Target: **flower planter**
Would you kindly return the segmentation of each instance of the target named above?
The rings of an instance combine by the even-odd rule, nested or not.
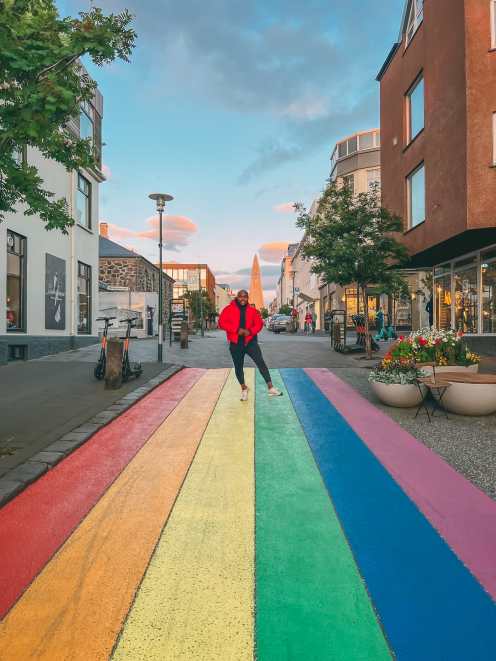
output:
[[[469,416],[480,416],[489,415],[496,412],[496,384],[458,383],[451,383],[444,395],[442,401],[444,408],[453,413]]]
[[[387,384],[372,380],[371,385],[373,391],[380,401],[386,405],[401,408],[412,408],[419,405],[425,397],[427,390],[425,386],[421,386],[421,392],[416,384]]]
[[[435,366],[436,374],[440,374],[444,372],[461,372],[466,371],[476,373],[479,371],[479,364],[475,364],[467,366],[453,365],[451,366],[447,365],[439,366]],[[422,370],[429,373],[432,373],[432,367],[422,367]]]

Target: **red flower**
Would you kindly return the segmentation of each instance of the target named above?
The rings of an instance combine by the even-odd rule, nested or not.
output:
[[[401,341],[405,340],[404,339],[404,336],[400,336],[399,339]]]
[[[421,337],[419,337],[418,341],[420,345],[420,346],[424,346],[429,343],[428,342],[425,338]]]

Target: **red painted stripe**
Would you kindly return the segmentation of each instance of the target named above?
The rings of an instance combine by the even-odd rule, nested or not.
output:
[[[199,369],[187,369],[181,371],[121,415],[0,510],[0,619],[4,616],[50,559],[158,427],[206,371]]]
[[[465,565],[492,597],[496,600],[496,503],[458,473],[446,462],[360,395],[350,386],[326,369],[316,368],[305,370],[320,389],[374,454]]]

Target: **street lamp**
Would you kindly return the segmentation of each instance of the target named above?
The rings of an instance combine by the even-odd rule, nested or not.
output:
[[[156,202],[156,206],[159,216],[159,295],[158,308],[159,312],[158,329],[158,362],[163,362],[163,258],[162,254],[163,248],[163,240],[162,217],[165,207],[166,202],[173,200],[173,196],[163,193],[152,193],[148,197]]]

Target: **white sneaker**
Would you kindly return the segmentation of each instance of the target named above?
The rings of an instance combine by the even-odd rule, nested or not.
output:
[[[248,399],[248,388],[244,389],[242,389],[241,394],[240,401],[247,401]]]
[[[274,387],[273,387],[268,390],[269,397],[270,396],[282,396],[283,394],[283,392],[278,389]]]

